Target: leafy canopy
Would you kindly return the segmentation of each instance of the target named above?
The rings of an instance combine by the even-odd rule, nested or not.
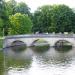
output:
[[[11,25],[11,29],[10,34],[24,34],[31,33],[32,23],[31,19],[27,16],[29,15],[18,13],[16,13],[16,14],[9,17],[9,18]]]

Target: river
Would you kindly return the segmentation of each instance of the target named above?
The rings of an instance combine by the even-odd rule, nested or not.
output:
[[[21,52],[16,52],[12,51],[12,49],[10,48],[9,48],[5,49],[5,50],[2,54],[2,51],[0,51],[0,75],[75,75],[75,48],[72,48],[70,51],[66,52],[60,52],[55,50],[55,48],[51,48],[48,50],[44,52],[36,52],[30,48],[28,48],[25,50]]]

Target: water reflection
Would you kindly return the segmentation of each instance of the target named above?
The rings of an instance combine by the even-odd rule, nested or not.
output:
[[[60,40],[56,42],[55,45],[55,49],[60,52],[67,52],[71,50],[72,48],[72,44],[69,42],[65,40]]]
[[[61,52],[67,52],[71,50],[72,48],[72,46],[62,46],[58,47],[55,47],[56,51]]]
[[[34,50],[36,52],[41,52],[39,53],[45,52],[50,49],[50,46],[48,42],[43,39],[38,39],[34,41],[33,42],[31,45],[32,50]]]
[[[17,40],[13,42],[12,41],[11,48],[12,50],[16,52],[20,52],[25,50],[26,49],[26,45],[23,41]]]
[[[4,75],[4,62],[3,51],[0,51],[0,75]]]
[[[5,52],[5,62],[6,72],[7,70],[9,74],[9,71],[18,71],[19,72],[23,70],[24,69],[29,69],[31,67],[32,61],[32,55],[33,55],[32,51],[28,48],[28,49],[18,53],[19,52],[15,52],[10,48],[8,49],[6,49]]]
[[[51,48],[45,52],[41,52],[40,54],[40,52],[36,52],[33,50],[29,48],[28,48],[22,52],[18,52],[18,53],[11,50],[11,48],[7,49],[5,51],[5,62],[6,70],[5,75],[75,75],[75,48],[72,48],[70,51],[66,52],[59,52],[57,51],[53,48]]]
[[[40,53],[36,53],[34,56],[33,68],[32,66],[31,70],[35,70],[35,69],[39,72],[37,74],[35,73],[32,74],[32,72],[30,72],[31,74],[29,75],[74,75],[75,74],[74,69],[75,71],[75,64],[74,66],[75,62],[75,49],[71,50],[70,52],[64,53],[63,52],[61,53],[57,52],[54,48],[51,48],[50,50],[45,53],[41,53],[40,55]],[[72,72],[74,73],[71,73]]]
[[[53,48],[50,49],[50,50],[45,53],[41,53],[40,55],[40,53],[36,53],[35,56],[38,63],[45,66],[52,65],[52,64],[56,66],[57,65],[62,65],[60,66],[68,65],[72,59],[72,55],[71,54],[73,53],[69,52],[71,53],[62,53],[64,52],[60,53],[58,52]]]
[[[48,45],[44,45],[46,46],[35,46],[31,47],[31,48],[34,52],[41,53],[48,51],[50,48],[50,46]]]

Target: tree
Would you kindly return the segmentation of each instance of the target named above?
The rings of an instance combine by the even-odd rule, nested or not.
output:
[[[10,34],[24,34],[31,33],[32,23],[32,22],[28,16],[26,14],[16,13],[16,14],[9,17],[9,19],[11,24],[10,28],[11,26]]]
[[[5,22],[7,18],[6,14],[5,1],[4,0],[0,0],[0,34],[2,37],[3,28],[5,31],[6,26]]]
[[[3,34],[3,29],[4,23],[2,19],[0,17],[0,36],[4,35]]]
[[[4,4],[4,0],[0,0],[0,18],[3,18],[4,16],[4,12],[5,8]]]
[[[72,32],[74,32],[75,34],[75,12],[72,17]]]
[[[30,8],[23,2],[21,2],[17,4],[15,8],[15,13],[27,14],[30,15]]]
[[[45,6],[47,5],[43,6],[38,9],[37,10],[34,14],[33,23],[34,23],[33,28],[33,32],[37,32],[37,31],[42,33],[45,32],[49,32],[47,33],[53,32],[57,32],[55,33],[59,32],[63,32],[61,33],[66,32],[70,32],[74,31],[75,33],[75,28],[74,30],[75,26],[75,21],[74,23],[75,18],[75,14],[72,9],[65,5],[54,5],[50,6],[50,5]]]
[[[73,27],[74,25],[75,27],[75,23],[73,26],[73,21],[74,11],[73,13],[72,9],[65,5],[53,5],[52,8],[51,12],[52,10],[51,21],[52,22],[51,26],[55,26],[56,29],[55,32],[63,32],[61,33],[66,32],[71,32]]]
[[[15,14],[14,13],[14,8],[16,4],[16,1],[15,0],[11,0],[7,2],[4,1],[6,0],[0,0],[0,34],[1,36],[4,29],[4,35],[8,35],[8,31],[10,23],[9,22],[9,15]],[[2,22],[3,22],[3,23],[2,24]]]
[[[32,29],[34,33],[38,31],[39,33],[48,32],[49,30],[48,29],[50,25],[51,27],[51,16],[50,9],[51,11],[51,6],[45,5],[47,6],[43,6],[37,9],[38,10],[34,13],[33,24],[34,22],[33,28],[34,29]]]
[[[15,8],[17,4],[18,3],[14,0],[9,0],[11,1],[6,2],[6,11],[8,16],[11,15],[15,14]]]

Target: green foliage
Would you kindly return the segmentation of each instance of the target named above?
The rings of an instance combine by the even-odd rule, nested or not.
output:
[[[38,9],[37,10],[34,14],[33,23],[34,23],[33,28],[33,32],[37,32],[37,31],[42,33],[45,32],[49,32],[47,33],[54,32],[63,32],[61,33],[66,32],[70,32],[75,31],[74,27],[75,29],[75,21],[74,23],[75,18],[75,14],[72,10],[72,9],[65,5],[55,5],[51,6],[49,5],[45,6],[47,5],[43,6]]]
[[[2,34],[4,28],[4,35],[8,35],[8,31],[9,25],[10,24],[8,18],[10,13],[11,16],[12,14],[12,13],[8,11],[11,11],[12,8],[11,5],[15,6],[13,5],[14,1],[15,0],[12,0],[6,3],[4,0],[0,0],[0,33],[1,31],[0,36],[2,36],[3,32]],[[2,22],[3,20],[3,24]],[[10,9],[9,10],[9,8],[10,8]]]
[[[42,7],[37,9],[37,10],[34,14],[33,22],[34,24],[33,28],[33,32],[35,32],[39,31],[39,33],[46,32],[48,32],[48,29],[51,24],[51,17],[50,19],[51,15],[50,12],[51,6],[42,6]]]
[[[16,14],[16,13],[28,14],[29,16],[30,12],[28,6],[25,3],[21,2],[21,3],[18,3],[15,0],[9,0],[10,1],[4,2],[3,6],[4,6],[4,13],[3,13],[3,18],[2,19],[3,19],[4,23],[3,27],[2,27],[2,30],[4,29],[4,35],[13,34],[16,33],[17,34],[17,32],[12,29],[11,25],[10,25],[9,16]],[[1,32],[2,32],[2,31]]]
[[[72,18],[74,14],[72,10],[72,8],[71,10],[68,6],[62,5],[53,5],[52,8],[52,13],[51,17],[52,25],[50,26],[54,26],[56,28],[55,32],[71,32],[72,30],[73,23],[72,25],[73,22],[72,19],[74,18]]]
[[[45,5],[41,7],[39,7],[32,15],[30,12],[30,8],[23,2],[18,3],[14,0],[10,0],[6,2],[4,0],[0,0],[0,34],[1,36],[4,28],[4,35],[13,34],[18,34],[31,33],[31,29],[35,34],[35,32],[44,33],[48,32],[49,33],[54,32],[58,33],[59,32],[75,32],[75,13],[72,9],[65,5]],[[22,13],[17,15],[19,16],[16,16],[17,13]],[[32,24],[31,19],[33,22],[33,26],[32,28]],[[11,18],[8,17],[11,16]],[[29,18],[30,16],[31,20]],[[27,15],[24,15],[25,14]]]
[[[6,11],[8,16],[11,15],[13,15],[15,13],[15,9],[16,5],[17,4],[15,0],[11,0],[7,2],[6,3]]]
[[[0,34],[2,37],[3,33],[3,29],[4,23],[2,19],[0,17]]]
[[[2,28],[4,24],[3,20],[0,18],[0,28]]]
[[[16,13],[16,14],[9,17],[9,19],[11,24],[10,28],[11,27],[10,33],[8,34],[24,34],[31,33],[32,23],[32,22],[28,16],[24,14],[18,13]]]
[[[3,32],[3,28],[4,24],[3,20],[5,17],[5,12],[4,14],[5,10],[4,12],[5,8],[5,5],[3,0],[0,0],[0,36],[2,36]]]
[[[4,18],[4,11],[5,9],[4,0],[0,0],[0,18]]]

